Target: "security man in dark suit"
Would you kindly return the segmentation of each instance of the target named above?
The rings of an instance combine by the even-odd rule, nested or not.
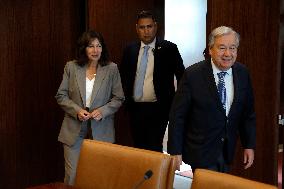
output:
[[[183,63],[182,59],[177,47],[174,43],[156,38],[157,28],[157,23],[152,13],[148,11],[143,11],[138,14],[136,28],[137,33],[140,41],[129,45],[124,50],[120,71],[121,75],[123,88],[125,93],[126,100],[125,104],[126,106],[125,110],[129,112],[131,131],[134,143],[134,147],[162,152],[163,148],[162,144],[164,135],[168,121],[168,116],[170,108],[175,92],[174,80],[176,75],[177,82],[179,81],[185,69]]]
[[[171,110],[170,115],[168,139],[168,152],[177,158],[178,170],[182,160],[191,165],[192,169],[201,168],[209,169],[221,172],[229,172],[229,166],[233,159],[237,140],[239,133],[244,151],[244,169],[248,168],[253,164],[256,139],[256,120],[255,116],[253,91],[248,70],[243,64],[236,62],[238,48],[240,39],[239,34],[229,27],[222,26],[213,30],[209,37],[209,52],[211,59],[197,63],[187,68],[181,81],[174,100]]]

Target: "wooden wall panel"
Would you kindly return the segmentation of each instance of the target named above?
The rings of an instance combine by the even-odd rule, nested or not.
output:
[[[61,81],[64,66],[66,61],[74,58],[77,38],[85,27],[85,5],[84,1],[73,2],[66,0],[59,1],[55,0],[41,1],[34,1],[30,0],[22,1],[16,0],[10,1],[0,0],[0,89],[0,163],[0,188],[22,189],[28,186],[62,180],[64,171],[63,160],[63,154],[61,144],[57,141],[57,137],[63,117],[62,112],[56,102],[54,97]]]
[[[158,36],[164,37],[164,0],[146,0],[142,1],[136,0],[119,1],[115,0],[88,0],[88,6],[87,21],[89,29],[94,29],[98,31],[103,34],[105,40],[111,56],[112,61],[113,61],[119,65],[122,57],[123,49],[131,42],[137,40],[136,29],[135,30],[136,19],[136,14],[142,10],[150,10],[156,15],[158,23]],[[131,146],[132,144],[132,140],[130,136],[130,130],[128,125],[127,116],[122,112],[123,106],[116,115],[115,128],[116,126],[116,142],[120,144]]]
[[[281,63],[281,78],[283,78],[284,72],[284,1],[280,1],[280,26],[279,43],[279,47],[281,55],[279,58]],[[280,96],[280,114],[284,115],[284,79],[281,79]],[[284,128],[283,124],[279,129],[279,143],[282,144],[282,148],[283,148],[284,138],[283,140],[284,134]],[[283,175],[284,166],[283,162],[284,158],[283,153],[281,153],[282,155],[282,169],[281,171],[282,177],[280,181],[277,182],[280,182],[281,180],[282,189],[284,188],[284,183],[283,185],[284,178],[283,180],[284,174]],[[278,166],[279,168],[279,165]]]
[[[279,0],[270,1],[270,0],[248,0],[230,1],[230,4],[225,0],[208,0],[207,33],[217,26],[225,25],[230,26],[240,33],[241,39],[238,55],[238,60],[246,65],[250,70],[253,82],[257,119],[257,142],[254,166],[250,169],[244,170],[242,165],[243,157],[242,151],[238,147],[237,156],[233,169],[233,173],[239,175],[264,182],[273,184],[277,184],[277,163],[278,135],[277,114],[279,113],[280,87],[280,68],[278,43],[279,41],[279,19],[280,15],[279,6]]]

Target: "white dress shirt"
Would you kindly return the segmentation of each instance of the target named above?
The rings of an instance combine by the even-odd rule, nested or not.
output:
[[[88,107],[89,109],[91,101],[91,97],[93,89],[95,78],[95,77],[91,80],[89,80],[86,76],[86,107]]]
[[[152,43],[148,44],[150,47],[148,51],[148,60],[145,77],[144,80],[143,90],[143,94],[141,99],[136,99],[135,96],[133,96],[135,101],[138,102],[153,102],[157,101],[155,92],[154,87],[153,81],[154,63],[154,52],[156,40],[156,38],[155,38]],[[146,46],[146,44],[145,44],[141,41],[137,65],[136,75],[135,80],[137,77],[141,60],[144,50],[144,46]]]
[[[226,71],[227,73],[224,78],[225,85],[226,91],[226,104],[225,102],[226,110],[226,116],[228,116],[230,109],[231,106],[233,101],[234,95],[234,90],[233,77],[232,68]],[[217,75],[217,73],[222,72],[222,70],[218,69],[215,64],[214,64],[212,59],[211,58],[211,63],[215,80],[216,86],[218,85],[219,79]]]

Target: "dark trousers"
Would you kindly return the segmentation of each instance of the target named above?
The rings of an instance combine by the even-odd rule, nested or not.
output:
[[[212,166],[207,167],[207,169],[219,172],[228,173],[230,169],[229,165],[225,162],[223,153],[221,153],[218,158],[217,163],[214,165],[210,165]]]
[[[168,121],[168,111],[156,102],[135,102],[130,111],[130,125],[132,133],[133,143],[134,141],[134,147],[144,149],[161,152],[163,151],[163,139],[167,125]]]
[[[216,163],[208,166],[203,169],[206,169],[211,170],[224,173],[228,173],[230,170],[230,165],[226,162],[225,157],[224,157],[226,153],[226,149],[224,145],[223,147],[223,151],[221,151],[221,152],[217,159]],[[192,167],[192,172],[194,172],[196,168]]]

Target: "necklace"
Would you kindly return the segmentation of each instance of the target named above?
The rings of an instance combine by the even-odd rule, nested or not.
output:
[[[97,65],[89,64],[89,65],[87,69],[86,74],[89,79],[93,79],[96,75],[97,67]]]
[[[87,71],[86,76],[87,74],[87,78],[91,80],[96,77],[96,73],[90,73],[90,71]]]

